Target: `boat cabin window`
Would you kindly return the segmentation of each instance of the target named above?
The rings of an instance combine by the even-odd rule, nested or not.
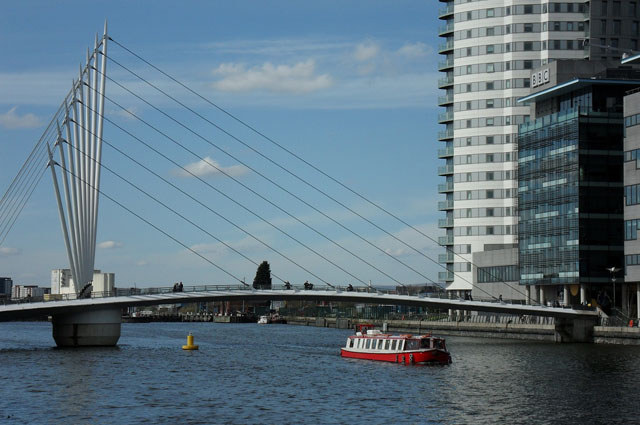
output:
[[[430,340],[429,338],[425,338],[421,340],[421,348],[431,348]]]
[[[385,348],[385,350],[389,350],[390,346],[390,340],[386,339],[388,340],[385,340],[384,350]]]
[[[351,338],[350,337],[348,346],[352,348],[354,347],[354,340],[355,339]]]
[[[416,350],[420,348],[420,341],[415,339],[407,339],[405,345],[405,350]]]
[[[366,347],[368,350],[371,346],[371,339],[367,339],[366,342]]]
[[[397,342],[398,342],[397,340],[393,340],[391,343],[391,348],[392,350],[396,350],[397,346]]]
[[[445,349],[445,346],[444,341],[440,340],[434,340],[434,348],[441,349]]]

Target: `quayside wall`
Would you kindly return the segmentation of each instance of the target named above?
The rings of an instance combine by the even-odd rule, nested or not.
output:
[[[514,320],[507,317],[495,317],[495,321],[475,322],[462,320],[440,321],[364,319],[287,316],[287,323],[291,325],[311,326],[348,329],[353,329],[356,324],[370,323],[380,329],[385,329],[390,332],[423,333],[432,332],[439,335],[445,335],[539,341],[560,342],[556,325],[551,318],[540,318],[537,323],[514,323]],[[594,326],[592,342],[602,344],[640,345],[640,328],[635,328]]]

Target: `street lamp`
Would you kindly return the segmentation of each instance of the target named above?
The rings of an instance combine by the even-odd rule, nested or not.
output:
[[[611,279],[613,286],[613,305],[614,309],[616,305],[616,291],[615,282],[616,280],[615,273],[623,269],[616,267],[606,268],[610,273],[611,275]]]

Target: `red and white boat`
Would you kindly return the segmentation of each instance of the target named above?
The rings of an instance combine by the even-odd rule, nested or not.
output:
[[[416,336],[409,334],[395,336],[383,333],[379,330],[367,329],[364,325],[356,334],[348,337],[346,344],[341,350],[342,357],[384,361],[408,364],[430,363],[447,364],[451,363],[451,356],[446,348],[445,339],[429,335],[431,334]]]

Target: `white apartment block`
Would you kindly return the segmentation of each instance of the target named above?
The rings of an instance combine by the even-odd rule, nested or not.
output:
[[[530,94],[531,70],[557,59],[620,59],[624,53],[633,54],[637,49],[639,26],[638,1],[609,1],[475,0],[441,0],[439,35],[443,41],[438,48],[443,60],[438,64],[443,76],[438,83],[443,92],[437,103],[444,108],[438,120],[444,126],[438,137],[444,144],[438,153],[444,164],[437,172],[446,179],[438,188],[446,199],[438,204],[445,216],[438,224],[447,234],[438,241],[447,249],[438,259],[448,270],[439,274],[439,281],[447,283],[447,289],[460,295],[472,289],[473,276],[472,267],[474,253],[517,247],[517,139],[518,125],[529,119],[529,107],[518,104],[516,100]],[[543,76],[535,85],[546,84]]]

